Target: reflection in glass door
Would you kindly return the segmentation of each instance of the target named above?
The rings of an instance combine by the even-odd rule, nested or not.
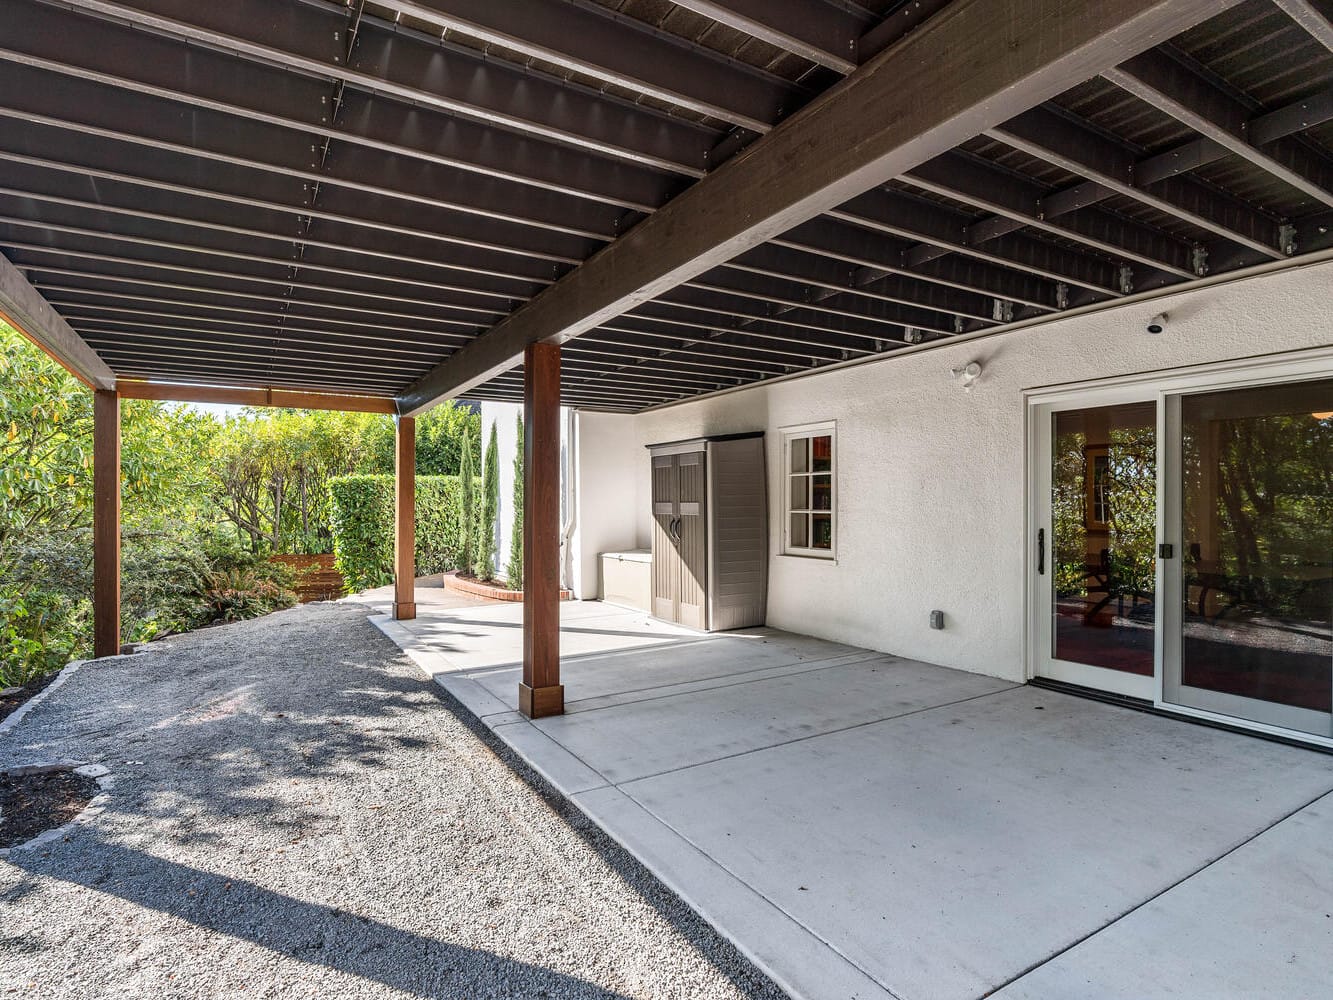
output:
[[[1155,550],[1157,523],[1157,426],[1155,401],[1139,401],[1115,405],[1055,410],[1042,420],[1044,475],[1038,489],[1039,606],[1045,623],[1037,652],[1037,673],[1060,680],[1150,699],[1155,694]]]
[[[1170,573],[1171,601],[1164,650],[1164,701],[1321,736],[1333,736],[1333,379],[1181,395],[1168,398],[1170,436],[1179,440],[1179,456],[1172,459],[1171,493],[1181,552]]]

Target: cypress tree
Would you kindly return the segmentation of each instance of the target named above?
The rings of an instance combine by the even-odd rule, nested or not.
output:
[[[514,460],[513,513],[510,549],[506,572],[507,582],[511,589],[522,590],[523,586],[523,510],[524,498],[523,479],[524,457],[524,429],[523,418],[520,414],[517,419],[517,447]]]
[[[495,535],[498,510],[499,478],[499,461],[497,428],[494,422],[491,427],[484,460],[483,495],[479,535],[476,547],[475,575],[482,579],[491,579],[495,572]]]
[[[476,515],[474,493],[475,468],[469,431],[465,429],[461,443],[460,488],[461,499],[460,508],[460,533],[461,539],[460,569],[464,572],[471,572],[473,566],[476,546]]]

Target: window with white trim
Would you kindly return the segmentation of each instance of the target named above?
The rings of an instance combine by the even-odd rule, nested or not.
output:
[[[836,501],[835,428],[832,422],[785,429],[783,433],[784,477],[784,552],[788,554],[829,558],[835,556],[836,520]]]

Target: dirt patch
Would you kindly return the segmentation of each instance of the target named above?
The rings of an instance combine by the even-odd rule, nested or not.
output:
[[[19,709],[22,705],[54,681],[61,671],[53,670],[10,693],[0,695],[0,722]],[[9,692],[11,689],[1,689]]]
[[[89,803],[99,790],[97,780],[63,770],[59,771],[14,776],[9,772],[0,772],[0,848],[7,848],[23,844],[47,830],[59,827],[73,820]]]

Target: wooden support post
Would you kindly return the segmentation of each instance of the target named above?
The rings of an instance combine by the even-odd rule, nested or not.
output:
[[[415,418],[399,416],[395,418],[395,578],[394,619],[409,620],[416,618],[415,587]]]
[[[531,718],[564,714],[564,693],[559,674],[560,445],[560,347],[551,343],[528,344],[524,354],[524,500],[523,533],[524,576],[523,625],[523,677],[519,692],[519,711]]]
[[[120,402],[117,391],[99,389],[94,392],[94,424],[93,443],[94,655],[98,657],[118,655],[121,643],[120,598],[121,558],[121,505],[120,486],[121,464]]]

